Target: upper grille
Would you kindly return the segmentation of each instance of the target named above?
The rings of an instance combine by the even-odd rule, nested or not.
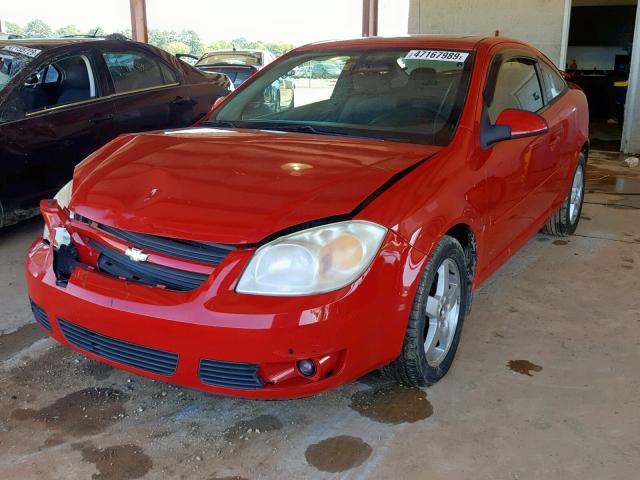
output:
[[[108,359],[154,373],[165,375],[174,375],[178,360],[178,354],[135,344],[103,335],[58,318],[58,322],[66,340],[80,349],[87,351]]]
[[[203,383],[222,387],[248,390],[260,388],[265,385],[258,375],[258,364],[219,361],[207,359],[201,359],[198,372],[200,379]]]
[[[114,236],[132,244],[136,247],[145,250],[149,250],[182,259],[200,262],[212,265],[219,265],[235,247],[227,245],[173,239],[121,230],[110,226],[100,225],[99,228]]]
[[[40,307],[31,300],[30,301],[30,305],[36,321],[47,331],[51,332],[51,328],[48,316],[45,310]]]
[[[118,278],[122,277],[135,282],[153,286],[161,285],[171,290],[182,291],[190,291],[199,287],[207,279],[209,275],[167,267],[146,262],[135,262],[125,255],[91,239],[90,244],[101,253],[98,262],[99,271]]]

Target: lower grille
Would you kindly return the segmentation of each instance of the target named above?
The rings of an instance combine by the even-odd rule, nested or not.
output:
[[[175,373],[178,360],[178,354],[161,350],[145,347],[103,335],[76,325],[62,319],[58,318],[58,322],[66,340],[80,349],[96,354],[107,359],[154,373],[165,375],[171,375]]]
[[[198,372],[200,380],[206,384],[223,387],[230,388],[250,390],[260,388],[265,385],[258,375],[258,364],[228,362],[205,359],[201,359]]]
[[[44,309],[40,307],[31,300],[30,299],[31,309],[36,321],[41,326],[47,331],[51,332],[51,326],[49,321],[48,316]]]
[[[99,270],[111,276],[128,279],[135,282],[153,286],[161,285],[171,290],[182,291],[191,291],[199,287],[207,279],[208,275],[163,266],[144,262],[135,262],[125,255],[111,248],[90,239],[90,244],[101,253],[98,263]]]

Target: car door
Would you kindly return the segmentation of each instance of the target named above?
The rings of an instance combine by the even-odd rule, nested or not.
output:
[[[538,202],[537,193],[553,170],[553,166],[547,159],[549,144],[549,134],[543,134],[538,136],[506,140],[491,145],[483,152],[488,210],[488,217],[485,221],[487,228],[485,239],[491,258],[502,258],[510,255],[518,246],[519,237],[525,236],[531,227],[549,206]],[[527,52],[501,52],[493,61],[485,92],[485,113],[489,123],[493,126],[502,111],[508,109],[517,109],[538,112],[545,108],[542,89],[536,68],[536,60]]]
[[[577,136],[579,132],[573,127],[575,114],[575,106],[571,103],[564,101],[564,96],[569,90],[567,84],[554,67],[550,65],[546,59],[539,59],[538,64],[539,71],[542,82],[545,101],[545,108],[539,113],[546,119],[549,129],[549,153],[545,159],[553,173],[539,192],[539,201],[543,204],[548,205],[564,199],[568,185],[566,184],[567,178],[573,177],[573,172],[568,171],[575,166],[575,147],[578,142]]]
[[[83,49],[45,58],[27,74],[21,84],[17,85],[4,107],[1,124],[3,176],[2,195],[12,210],[22,211],[36,207],[41,199],[52,195],[63,185],[71,179],[75,165],[113,137],[110,124],[113,119],[113,107],[109,98],[104,96],[96,75],[96,64],[93,49]]]
[[[188,86],[181,84],[180,74],[160,58],[149,51],[128,46],[123,48],[111,47],[101,48],[100,56],[109,75],[109,82],[111,86],[115,112],[114,128],[120,133],[129,133],[163,129],[191,125],[193,118],[193,104]]]

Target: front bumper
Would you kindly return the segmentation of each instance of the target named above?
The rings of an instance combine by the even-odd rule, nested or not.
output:
[[[52,267],[53,247],[41,240],[34,241],[29,251],[26,262],[27,285],[31,301],[45,313],[50,330],[46,332],[60,342],[90,357],[131,372],[189,387],[229,395],[259,398],[290,398],[307,396],[348,382],[391,361],[399,354],[419,275],[425,258],[390,231],[379,254],[364,275],[353,284],[338,291],[317,295],[288,298],[235,294],[235,281],[251,254],[249,250],[232,255],[219,265],[203,285],[192,292],[175,292],[107,276],[90,267],[76,266],[65,287],[58,284]],[[305,377],[296,369],[296,362],[302,359],[313,359],[318,368],[313,377]]]

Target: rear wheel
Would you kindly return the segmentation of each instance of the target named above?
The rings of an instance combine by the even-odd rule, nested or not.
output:
[[[562,205],[547,222],[543,228],[542,232],[554,236],[566,237],[573,234],[576,230],[579,222],[584,199],[585,171],[585,166],[586,162],[584,156],[581,152],[577,164],[574,174],[571,187]]]
[[[416,386],[427,386],[435,383],[447,373],[453,361],[459,342],[463,321],[468,311],[471,298],[471,288],[464,251],[459,241],[446,235],[436,247],[424,271],[419,284],[405,335],[402,351],[399,357],[382,369],[385,375],[405,385]]]

